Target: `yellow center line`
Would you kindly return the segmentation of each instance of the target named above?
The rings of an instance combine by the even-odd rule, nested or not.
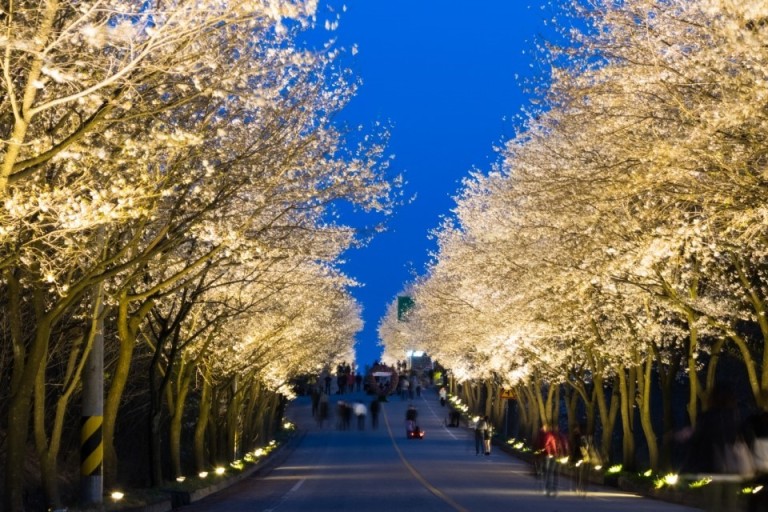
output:
[[[427,481],[407,460],[395,440],[388,418],[385,407],[383,407],[384,419],[388,432],[394,448],[402,462],[413,476],[418,481],[433,494],[442,500],[458,512],[469,512],[468,510],[457,503],[451,498]],[[413,441],[418,443],[418,440]]]

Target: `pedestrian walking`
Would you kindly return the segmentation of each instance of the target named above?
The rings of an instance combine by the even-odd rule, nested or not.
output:
[[[439,393],[439,397],[440,405],[444,407],[446,405],[447,395],[447,391],[445,387],[444,386],[440,388]]]
[[[457,410],[455,408],[451,407],[449,411],[448,420],[448,427],[459,427],[460,425],[461,413]]]
[[[483,420],[485,423],[485,429],[483,432],[483,440],[484,454],[489,457],[491,453],[491,443],[493,431],[493,427],[490,421],[488,416],[485,416]]]
[[[324,381],[325,387],[324,391],[326,395],[330,395],[331,393],[331,385],[332,379],[330,375],[326,374],[324,378]]]
[[[381,405],[380,401],[378,397],[377,397],[372,400],[370,405],[371,419],[371,426],[374,430],[378,428],[378,416],[380,411]]]
[[[580,427],[578,431],[578,436],[575,442],[578,443],[578,461],[576,462],[577,468],[576,493],[582,496],[586,496],[589,482],[589,477],[591,469],[602,465],[602,460],[596,447],[594,441],[594,435],[590,432],[585,432],[586,427]]]
[[[544,489],[546,496],[553,497],[557,495],[559,479],[559,459],[565,455],[567,451],[563,445],[563,437],[561,436],[558,428],[545,428],[543,441],[544,451]]]
[[[322,428],[324,422],[327,418],[329,413],[329,404],[328,395],[324,392],[320,393],[318,413],[316,417],[316,420],[319,427]]]
[[[311,396],[311,401],[312,407],[311,412],[313,417],[316,417],[318,413],[321,391],[318,386],[313,386]]]
[[[476,455],[480,455],[482,450],[484,453],[484,443],[485,433],[488,427],[487,420],[487,415],[486,417],[480,418],[476,421],[475,430],[475,443]]]
[[[360,430],[364,430],[364,428],[367,412],[367,407],[361,402],[355,402],[353,406],[354,412],[357,419],[358,429]]]

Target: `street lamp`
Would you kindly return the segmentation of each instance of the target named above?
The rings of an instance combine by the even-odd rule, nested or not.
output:
[[[410,350],[406,352],[410,365],[410,370],[413,371],[413,358],[420,358],[424,356],[425,352],[420,350]]]

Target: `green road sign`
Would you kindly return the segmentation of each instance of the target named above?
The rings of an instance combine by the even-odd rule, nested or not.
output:
[[[406,320],[408,311],[412,308],[415,304],[412,298],[408,296],[399,296],[397,304],[398,320],[402,321]]]

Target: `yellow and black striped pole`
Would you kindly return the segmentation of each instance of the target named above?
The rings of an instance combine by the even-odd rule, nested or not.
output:
[[[102,430],[103,416],[83,416],[81,428],[81,476],[84,478],[91,478],[95,476],[100,476],[103,462],[103,447]]]
[[[103,419],[104,389],[103,356],[104,350],[102,309],[101,304],[101,290],[98,286],[94,306],[95,317],[92,324],[93,338],[90,350],[83,373],[83,385],[81,423],[81,461],[81,492],[80,501],[86,505],[103,503],[103,436],[102,431]]]

